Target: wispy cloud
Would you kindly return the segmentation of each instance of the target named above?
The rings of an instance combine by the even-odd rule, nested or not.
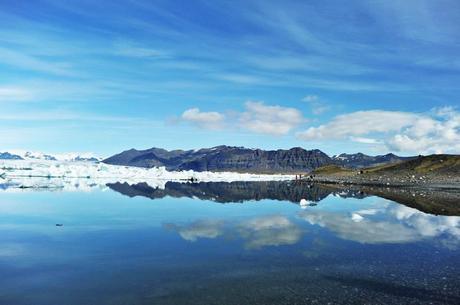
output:
[[[319,115],[329,110],[331,108],[323,102],[319,100],[321,99],[316,95],[307,95],[301,100],[305,102],[306,102],[310,105],[312,113],[316,115]]]
[[[31,91],[26,88],[17,87],[13,86],[0,86],[0,103],[4,102],[19,101],[24,101],[32,99],[34,95]]]
[[[16,50],[12,50],[5,48],[0,47],[0,62],[6,65],[16,67],[24,70],[41,72],[46,73],[62,76],[71,76],[76,74],[72,70],[71,65],[67,62],[56,62],[43,59],[20,52]]]
[[[114,46],[115,54],[129,57],[146,58],[164,58],[168,56],[166,52],[158,49],[142,46],[137,44],[124,41],[117,41]]]

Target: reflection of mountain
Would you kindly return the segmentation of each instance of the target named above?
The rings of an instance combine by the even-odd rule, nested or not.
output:
[[[129,184],[121,182],[106,184],[113,190],[130,197],[141,196],[153,199],[160,199],[168,196],[177,198],[181,197],[196,198],[203,200],[210,200],[223,203],[269,199],[299,203],[302,198],[313,202],[319,202],[330,194],[346,198],[356,198],[360,199],[370,196],[377,196],[394,201],[430,214],[443,215],[460,215],[460,192],[451,190],[438,190],[407,188],[390,188],[378,187],[308,184],[304,182],[283,181],[285,182],[271,181],[267,182],[204,182],[196,183],[166,182],[164,189],[151,187],[146,183]]]
[[[261,200],[265,199],[298,202],[302,199],[316,202],[322,200],[330,194],[330,191],[315,185],[309,185],[301,183],[269,181],[270,182],[208,182],[192,183],[166,182],[165,189],[153,188],[145,183],[141,183],[130,185],[127,183],[116,183],[106,184],[113,190],[130,197],[138,196],[142,196],[154,199],[159,199],[167,196],[197,198],[204,200],[211,200],[222,203],[233,202],[242,202],[250,200]]]
[[[327,185],[321,185],[320,187],[328,190],[332,193],[344,198],[350,197],[357,198],[363,198],[369,196],[376,196],[400,203],[406,206],[411,207],[426,213],[438,215],[447,215],[456,216],[460,215],[460,191],[457,189],[444,189],[414,188],[376,187],[353,185],[345,186],[341,185],[329,184]]]

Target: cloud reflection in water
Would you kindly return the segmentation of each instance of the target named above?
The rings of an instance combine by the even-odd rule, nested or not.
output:
[[[303,210],[297,213],[297,217],[305,221],[310,225],[316,225],[328,230],[340,238],[365,244],[407,243],[433,239],[437,241],[440,245],[451,248],[457,248],[460,244],[460,217],[454,216],[437,216],[424,213],[412,208],[392,203],[384,202],[377,208],[361,209],[341,211],[333,211],[321,209],[313,209]],[[285,216],[279,215],[269,215],[236,221],[226,220],[200,220],[187,224],[164,224],[165,228],[175,231],[185,240],[193,242],[203,238],[212,239],[225,236],[230,237],[236,236],[244,241],[245,249],[258,249],[269,246],[293,245],[300,241],[305,231],[300,224]]]
[[[318,225],[331,231],[341,238],[367,244],[396,243],[403,243],[419,241],[425,239],[437,237],[440,241],[447,241],[451,247],[454,242],[458,244],[460,239],[460,217],[454,216],[437,216],[424,213],[412,208],[397,204],[390,204],[385,207],[380,209],[364,210],[345,212],[332,212],[320,210],[301,211],[298,216],[312,225]]]
[[[251,249],[257,249],[268,246],[272,246],[291,245],[296,243],[302,238],[302,231],[300,227],[285,216],[279,215],[269,215],[240,221],[241,222],[233,223],[215,220],[201,220],[195,221],[189,224],[181,225],[168,223],[164,225],[164,228],[175,231],[185,240],[193,242],[199,239],[206,238],[216,238],[224,235],[233,236],[232,233],[237,233],[237,236],[243,239],[246,248]]]

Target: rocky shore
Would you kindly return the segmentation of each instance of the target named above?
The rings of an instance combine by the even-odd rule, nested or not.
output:
[[[448,187],[445,185],[430,184],[396,185],[385,186],[377,185],[351,184],[329,183],[325,184],[319,183],[319,186],[332,192],[342,197],[359,197],[376,196],[400,203],[410,207],[415,208],[423,212],[438,215],[460,216],[460,189],[458,186]]]
[[[455,155],[432,155],[430,156],[421,156],[412,160],[390,165],[373,167],[356,170],[348,169],[336,166],[327,166],[317,169],[303,179],[308,181],[329,184],[358,185],[369,186],[392,187],[436,188],[449,189],[460,189],[460,157]]]
[[[460,176],[453,176],[421,175],[413,174],[396,176],[394,175],[376,175],[357,174],[353,175],[311,175],[304,179],[308,181],[325,184],[359,185],[366,186],[395,187],[427,188],[458,189],[460,189]]]

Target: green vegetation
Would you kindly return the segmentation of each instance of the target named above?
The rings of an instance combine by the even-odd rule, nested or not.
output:
[[[354,171],[350,169],[344,168],[337,165],[328,165],[317,168],[312,173],[312,174],[317,175],[343,175],[352,174]]]
[[[422,156],[418,158],[400,163],[380,166],[363,169],[363,172],[367,173],[404,174],[410,172],[414,172],[418,174],[460,174],[460,156],[456,155],[431,155],[429,156]]]

